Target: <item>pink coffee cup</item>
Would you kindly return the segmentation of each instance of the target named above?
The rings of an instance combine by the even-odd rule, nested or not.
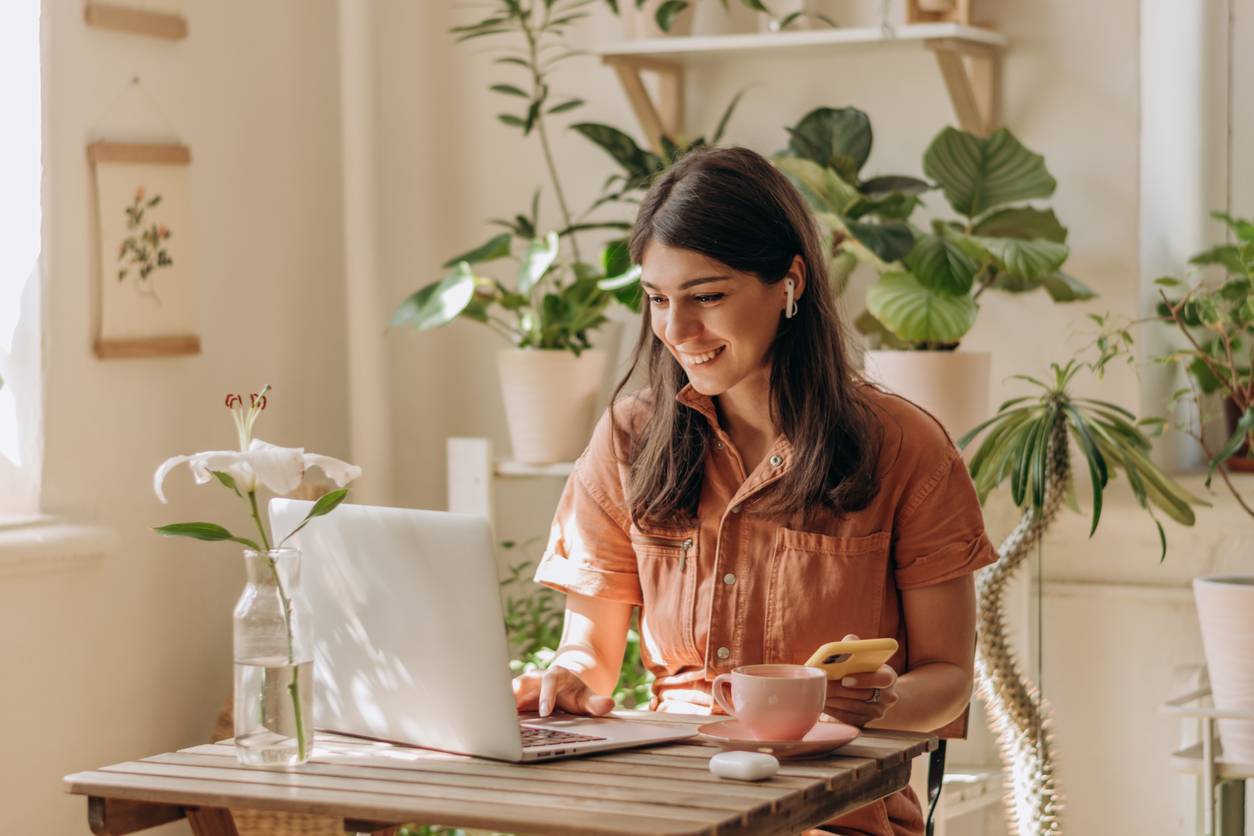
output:
[[[827,680],[825,672],[819,669],[790,664],[762,664],[738,667],[729,674],[718,675],[712,684],[712,696],[719,706],[746,726],[757,740],[801,740],[818,721],[825,703]]]

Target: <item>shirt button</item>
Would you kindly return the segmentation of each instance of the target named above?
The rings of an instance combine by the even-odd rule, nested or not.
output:
[[[719,442],[716,442],[716,447],[719,449],[724,449],[724,445],[721,441],[717,441]]]
[[[774,467],[778,467],[782,462],[782,458],[777,455],[772,455],[769,460],[770,464]]]
[[[736,579],[735,575],[732,573],[728,573],[723,576],[723,581],[725,585],[732,585],[735,583]]]
[[[717,650],[717,655],[720,660],[725,660],[729,658],[731,654],[730,648],[725,647],[719,647]]]
[[[740,505],[736,505],[731,508],[732,513],[739,514],[741,511],[741,507]]]

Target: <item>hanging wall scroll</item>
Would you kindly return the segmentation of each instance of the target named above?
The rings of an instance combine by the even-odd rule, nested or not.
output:
[[[184,12],[185,0],[87,0],[84,10],[85,21],[91,26],[136,34],[175,40],[185,38],[188,33],[188,24]]]
[[[189,182],[190,150],[184,145],[95,142],[87,147],[92,173],[95,242],[92,251],[95,263],[93,286],[96,355],[105,358],[199,354],[200,340],[196,333],[196,266]]]

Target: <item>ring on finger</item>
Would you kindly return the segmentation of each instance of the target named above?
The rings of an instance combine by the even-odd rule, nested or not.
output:
[[[880,701],[881,688],[873,688],[871,697],[863,701],[869,704],[876,704]]]

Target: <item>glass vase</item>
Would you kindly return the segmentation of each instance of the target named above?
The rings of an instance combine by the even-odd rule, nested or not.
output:
[[[234,609],[234,721],[236,754],[241,763],[262,766],[289,766],[307,762],[312,750],[313,657],[312,622],[300,585],[300,551],[292,547],[263,551],[245,550],[246,585]]]

